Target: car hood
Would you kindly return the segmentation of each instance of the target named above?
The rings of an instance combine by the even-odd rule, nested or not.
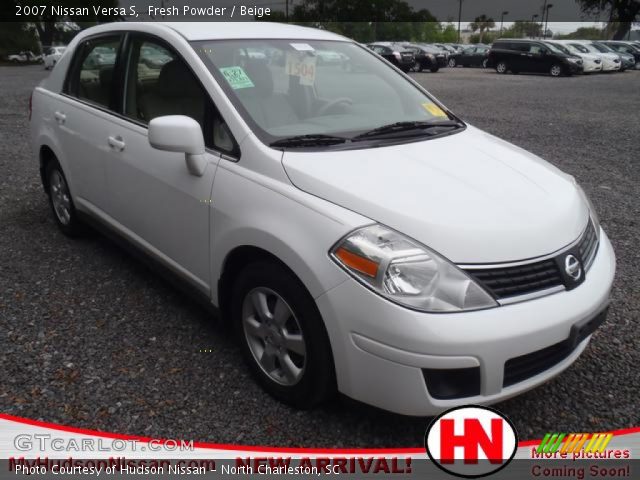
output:
[[[283,165],[292,183],[298,188],[393,228],[421,242],[457,263],[491,263],[523,260],[552,253],[577,239],[587,224],[589,212],[572,178],[543,160],[515,146],[472,127],[460,133],[419,142],[368,149],[317,152],[287,151],[283,154]]]

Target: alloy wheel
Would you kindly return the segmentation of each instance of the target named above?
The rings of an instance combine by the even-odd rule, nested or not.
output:
[[[66,226],[70,224],[71,220],[71,203],[69,190],[66,182],[59,170],[54,170],[50,176],[50,192],[52,204],[56,215],[61,224]]]
[[[562,71],[562,70],[561,66],[557,65],[553,65],[551,68],[550,73],[552,76],[556,77],[561,75]]]
[[[506,73],[507,69],[507,67],[506,63],[502,62],[499,62],[496,67],[496,71],[499,73]]]
[[[256,362],[264,373],[272,380],[281,385],[292,386],[299,382],[304,373],[306,362],[306,347],[302,329],[292,309],[278,293],[266,287],[253,288],[245,297],[242,306],[242,323],[245,339]]]

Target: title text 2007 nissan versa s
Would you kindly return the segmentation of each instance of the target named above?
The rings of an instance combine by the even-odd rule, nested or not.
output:
[[[86,220],[109,228],[201,294],[235,326],[250,370],[269,393],[295,406],[308,408],[338,390],[353,398],[401,414],[430,415],[460,403],[492,403],[520,393],[550,379],[576,360],[605,316],[615,268],[614,253],[590,203],[573,178],[530,153],[466,124],[395,67],[355,42],[324,31],[270,23],[120,23],[89,28],[75,38],[50,75],[32,94],[31,139],[56,222],[65,234],[76,235]]]

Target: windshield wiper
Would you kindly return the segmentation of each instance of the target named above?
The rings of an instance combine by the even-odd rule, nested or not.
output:
[[[383,136],[403,132],[414,130],[420,130],[421,132],[435,128],[452,127],[458,128],[464,126],[461,122],[453,120],[445,120],[441,121],[403,121],[381,126],[353,137],[352,140],[356,141],[379,136]]]
[[[272,147],[307,147],[339,144],[346,142],[347,139],[342,137],[320,134],[308,134],[304,135],[301,135],[289,137],[274,141],[269,145]]]

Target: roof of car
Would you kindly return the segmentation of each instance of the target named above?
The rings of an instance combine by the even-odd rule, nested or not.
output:
[[[192,41],[203,40],[232,39],[250,39],[255,38],[288,39],[331,40],[345,40],[345,37],[323,30],[293,25],[270,22],[157,22],[171,28],[179,33],[188,40]]]

